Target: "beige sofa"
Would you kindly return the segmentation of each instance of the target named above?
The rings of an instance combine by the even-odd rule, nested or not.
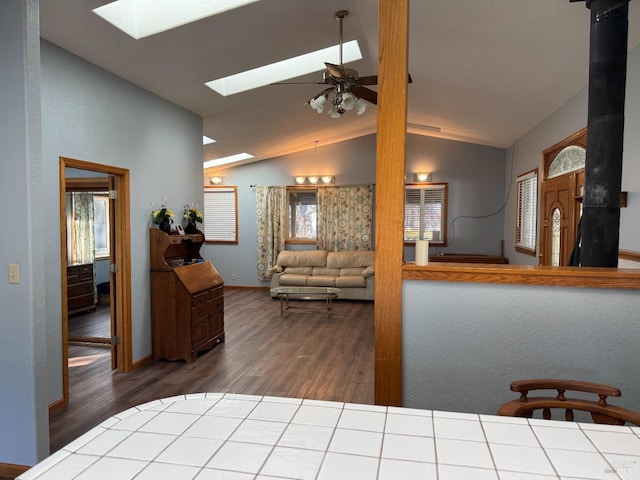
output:
[[[270,278],[270,288],[281,286],[302,286],[335,287],[340,289],[339,299],[374,300],[374,251],[352,251],[328,252],[323,250],[297,251],[284,250],[280,252],[277,259],[277,264],[269,270]]]

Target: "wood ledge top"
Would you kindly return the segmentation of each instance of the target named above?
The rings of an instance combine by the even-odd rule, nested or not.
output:
[[[403,279],[410,280],[443,281],[465,283],[482,283],[582,287],[611,288],[640,289],[640,269],[597,268],[589,267],[558,267],[523,265],[497,265],[462,263],[435,263],[424,266],[417,266],[413,263],[405,263],[403,267]]]

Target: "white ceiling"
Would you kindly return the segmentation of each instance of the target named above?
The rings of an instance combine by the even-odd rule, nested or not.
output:
[[[322,85],[269,86],[223,98],[203,84],[208,81],[336,44],[338,40],[338,25],[333,13],[344,8],[351,12],[344,24],[344,41],[358,39],[364,59],[347,65],[365,76],[377,73],[377,2],[373,0],[264,0],[159,34],[136,41],[91,12],[109,0],[40,0],[41,37],[73,53],[203,117],[204,134],[218,141],[205,147],[203,161],[246,151],[259,160],[313,148],[316,140],[320,146],[375,132],[376,108],[371,105],[361,117],[350,111],[337,120],[317,113],[303,103],[323,89]],[[409,87],[408,123],[440,127],[442,131],[428,135],[500,147],[508,147],[588,84],[590,13],[583,2],[571,3],[567,0],[415,0],[411,1],[409,70],[414,81]],[[630,2],[629,51],[640,43],[640,2]],[[298,78],[302,81],[322,81],[322,72]]]

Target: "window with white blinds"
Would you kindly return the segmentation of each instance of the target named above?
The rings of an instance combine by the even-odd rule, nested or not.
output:
[[[537,199],[538,177],[538,170],[535,169],[517,177],[517,206],[516,239],[515,246],[517,251],[528,254],[535,255],[536,250],[537,230]]]
[[[204,194],[204,209],[203,213],[204,217],[203,227],[206,242],[238,243],[237,232],[237,187],[233,186],[218,186],[216,187],[205,187]]]
[[[420,185],[405,185],[404,223],[404,242],[414,242],[418,240],[426,240],[437,245],[446,245],[447,219],[447,198],[448,184],[444,183]]]

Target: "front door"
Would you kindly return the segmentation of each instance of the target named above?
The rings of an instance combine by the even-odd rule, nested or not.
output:
[[[541,239],[540,265],[561,266],[567,266],[576,239],[578,223],[581,215],[581,194],[584,183],[584,169],[543,181],[541,187]]]
[[[540,216],[541,220],[540,239],[539,265],[558,266],[567,266],[576,240],[579,222],[582,212],[582,198],[585,180],[585,169],[587,134],[588,129],[584,128],[544,151],[543,179],[540,190]]]

